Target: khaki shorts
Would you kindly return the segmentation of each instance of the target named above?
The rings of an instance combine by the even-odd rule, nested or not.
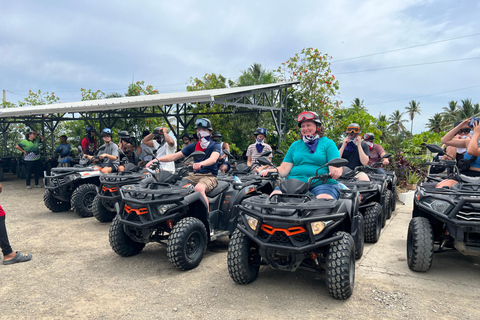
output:
[[[206,190],[205,192],[207,193],[213,190],[218,184],[218,180],[211,173],[205,174],[198,174],[190,173],[185,179],[189,180],[193,185],[197,185],[197,184],[201,183],[206,186]]]
[[[363,172],[358,172],[355,174],[355,178],[359,179],[360,177],[364,177],[364,180],[371,180],[369,179],[367,174]]]

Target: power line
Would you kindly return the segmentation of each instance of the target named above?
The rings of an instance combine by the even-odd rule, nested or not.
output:
[[[452,62],[461,61],[471,60],[480,59],[480,57],[475,57],[471,58],[457,59],[452,60],[448,60],[431,62],[420,63],[407,65],[397,66],[379,68],[373,69],[361,70],[345,72],[336,73],[337,75],[344,74],[358,73],[365,72],[375,71],[391,69],[402,68],[416,66],[428,65],[435,64]]]
[[[473,86],[455,89],[441,92],[418,96],[411,98],[407,98],[395,100],[388,101],[382,102],[372,103],[368,103],[368,105],[375,105],[389,103],[402,101],[407,100],[411,100],[420,98],[425,97],[437,95],[446,93],[464,90],[473,88],[480,87],[480,83],[479,85],[475,85]]]
[[[331,63],[341,62],[346,61],[367,57],[383,54],[400,51],[429,45],[444,42],[470,37],[480,35],[480,33],[476,33],[474,34],[463,36],[442,40],[427,43],[408,47],[390,50],[371,54],[360,56],[349,58],[338,60],[331,61]]]

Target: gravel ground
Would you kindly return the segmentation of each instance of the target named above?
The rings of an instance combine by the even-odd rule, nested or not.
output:
[[[123,258],[113,252],[108,241],[108,224],[98,222],[95,218],[79,218],[72,212],[52,213],[43,204],[43,189],[26,190],[24,180],[16,180],[12,174],[6,174],[7,181],[2,182],[4,191],[0,195],[0,203],[7,212],[7,228],[13,249],[34,254],[31,262],[8,266],[0,265],[0,319],[35,319],[39,318],[140,319],[323,319],[480,319],[480,309],[477,302],[480,295],[480,258],[464,256],[454,252],[435,255],[432,269],[427,273],[415,273],[409,270],[406,261],[406,237],[411,208],[399,204],[384,230],[378,244],[366,244],[364,255],[357,263],[355,289],[351,298],[345,301],[334,300],[328,295],[324,275],[300,270],[294,273],[280,272],[262,266],[258,280],[249,285],[237,285],[229,277],[226,263],[228,238],[211,244],[200,266],[188,272],[177,271],[168,261],[165,247],[151,242],[138,256]]]

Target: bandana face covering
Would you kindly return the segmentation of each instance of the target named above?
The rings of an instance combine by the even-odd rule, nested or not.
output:
[[[262,139],[258,138],[256,143],[256,149],[258,153],[262,153],[264,146],[264,139]]]
[[[372,150],[373,146],[373,142],[365,141],[364,142],[369,146],[369,150]]]
[[[314,134],[316,135],[307,135],[303,136],[303,140],[307,146],[309,150],[309,151],[312,155],[315,151],[318,144],[319,138],[318,134]]]
[[[356,148],[357,147],[356,142],[357,142],[355,138],[350,138],[350,140],[347,144],[345,148],[345,151],[350,152],[354,151]]]
[[[196,144],[195,151],[204,151],[208,146],[210,142],[210,137],[211,139],[210,133],[207,131],[201,131],[197,134],[199,138],[200,139],[198,143]]]

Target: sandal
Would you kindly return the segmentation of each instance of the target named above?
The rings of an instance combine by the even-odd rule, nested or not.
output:
[[[21,262],[26,262],[31,260],[32,259],[32,255],[30,254],[24,255],[21,253],[17,251],[15,257],[9,260],[4,260],[3,263],[4,265],[8,265]]]

